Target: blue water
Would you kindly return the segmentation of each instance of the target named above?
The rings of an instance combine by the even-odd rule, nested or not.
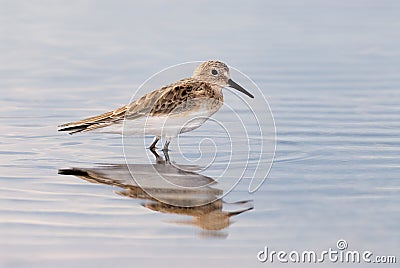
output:
[[[396,1],[311,1],[217,2],[179,3],[116,1],[85,1],[69,3],[14,1],[1,1],[0,52],[0,125],[0,267],[106,267],[115,266],[202,267],[206,266],[253,267],[272,265],[257,261],[257,253],[266,246],[273,250],[312,250],[321,251],[335,247],[338,239],[346,239],[350,250],[371,251],[376,255],[396,255],[399,263],[400,235],[400,157],[400,39],[398,33],[400,4]],[[69,135],[56,132],[56,125],[107,111],[127,103],[138,86],[150,76],[168,66],[184,62],[218,58],[248,75],[259,87],[271,106],[277,130],[277,149],[274,163],[267,180],[255,194],[248,194],[249,179],[245,179],[220,202],[199,210],[185,210],[156,203],[126,181],[127,174],[106,169],[107,176],[100,177],[93,172],[91,178],[57,174],[61,168],[97,171],[99,167],[125,163],[121,137],[114,135]],[[215,179],[222,171],[231,149],[222,147],[216,165],[206,172],[194,172],[193,177]],[[141,171],[151,175],[146,152],[142,141],[132,145],[138,164],[146,164]],[[199,156],[198,146],[188,136],[182,136],[182,150],[191,157]],[[212,123],[208,122],[192,133],[198,137],[217,132]],[[186,164],[174,141],[171,145],[170,159],[178,164]],[[233,118],[223,109],[217,116],[227,122]],[[211,146],[204,144],[204,158],[212,156]],[[231,170],[240,172],[242,162],[232,162]],[[256,131],[256,124],[249,122],[248,132]],[[324,266],[338,266],[325,261]],[[228,103],[230,93],[225,91]],[[295,267],[308,267],[306,263]]]

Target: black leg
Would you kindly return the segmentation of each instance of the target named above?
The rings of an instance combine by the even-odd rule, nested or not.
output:
[[[155,137],[152,143],[149,148],[150,150],[154,150],[156,147],[157,142],[160,140],[160,136],[155,136]]]
[[[150,148],[151,153],[152,152],[156,159],[156,163],[159,164],[164,164],[165,162],[163,158],[156,152],[155,148]]]
[[[168,148],[167,150],[163,149],[163,151],[165,159],[165,163],[170,164],[170,158],[168,152]]]
[[[171,138],[167,138],[167,139],[164,146],[163,151],[168,151],[168,148],[171,141]]]

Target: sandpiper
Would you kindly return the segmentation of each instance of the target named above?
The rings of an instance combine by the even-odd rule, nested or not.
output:
[[[157,143],[162,137],[166,139],[163,150],[167,151],[172,138],[182,133],[190,131],[199,127],[213,114],[222,106],[223,102],[222,88],[227,87],[233,88],[254,99],[254,96],[230,78],[228,66],[224,63],[219,61],[210,60],[199,64],[194,71],[192,77],[188,78],[182,79],[174,83],[160,88],[146,94],[129,104],[112,111],[78,121],[64,124],[59,126],[59,131],[66,131],[72,134],[80,132],[95,131],[133,135],[150,135],[155,137],[149,148],[154,151]]]

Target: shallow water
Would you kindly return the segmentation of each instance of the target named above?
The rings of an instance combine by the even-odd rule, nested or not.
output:
[[[0,36],[1,137],[0,142],[0,267],[105,267],[120,265],[156,265],[162,267],[197,267],[222,265],[232,267],[267,266],[258,262],[256,254],[266,246],[273,250],[324,250],[335,248],[338,239],[345,239],[351,250],[370,250],[376,255],[398,255],[400,244],[400,186],[399,182],[400,152],[400,39],[397,34],[399,4],[394,1],[342,1],[323,3],[319,1],[248,3],[241,7],[213,2],[198,3],[191,7],[173,7],[164,4],[87,2],[59,5],[15,2],[2,3],[0,14],[3,21]],[[249,179],[244,179],[223,200],[195,209],[182,209],[157,203],[126,180],[127,170],[111,168],[125,163],[121,137],[114,135],[67,135],[56,131],[56,125],[110,110],[128,102],[138,86],[151,75],[172,64],[211,58],[220,59],[237,68],[254,80],[271,105],[277,130],[277,149],[274,163],[267,180],[256,193],[248,194]],[[181,137],[179,147],[190,158],[196,159],[200,153],[194,138],[219,133],[210,121],[192,133]],[[216,138],[219,155],[213,166],[205,172],[195,170],[189,175],[200,180],[217,179],[229,158],[230,150],[221,139]],[[132,164],[140,165],[141,176],[150,176],[154,165],[166,165],[149,156],[141,141],[130,144],[136,155],[130,154]],[[187,165],[174,142],[171,146],[170,159],[177,164]],[[218,185],[212,190],[185,196],[184,201],[208,197],[218,191]],[[202,159],[213,157],[212,145],[204,143]],[[223,123],[233,119],[226,109],[216,114]],[[233,161],[230,174],[242,171],[242,163]],[[180,199],[183,194],[167,192],[169,198]],[[174,169],[167,169],[171,177],[183,173]],[[225,91],[227,103],[233,103],[231,92]],[[256,124],[249,122],[249,133],[256,131]],[[224,179],[237,179],[231,174]]]

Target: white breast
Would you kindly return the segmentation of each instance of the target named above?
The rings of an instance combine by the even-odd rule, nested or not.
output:
[[[201,126],[214,112],[204,109],[198,109],[200,110],[188,112],[181,114],[177,114],[166,116],[145,116],[131,120],[126,120],[122,123],[115,123],[106,127],[93,130],[93,132],[112,133],[137,136],[142,136],[146,135],[168,137],[175,137],[180,134],[191,131]]]

